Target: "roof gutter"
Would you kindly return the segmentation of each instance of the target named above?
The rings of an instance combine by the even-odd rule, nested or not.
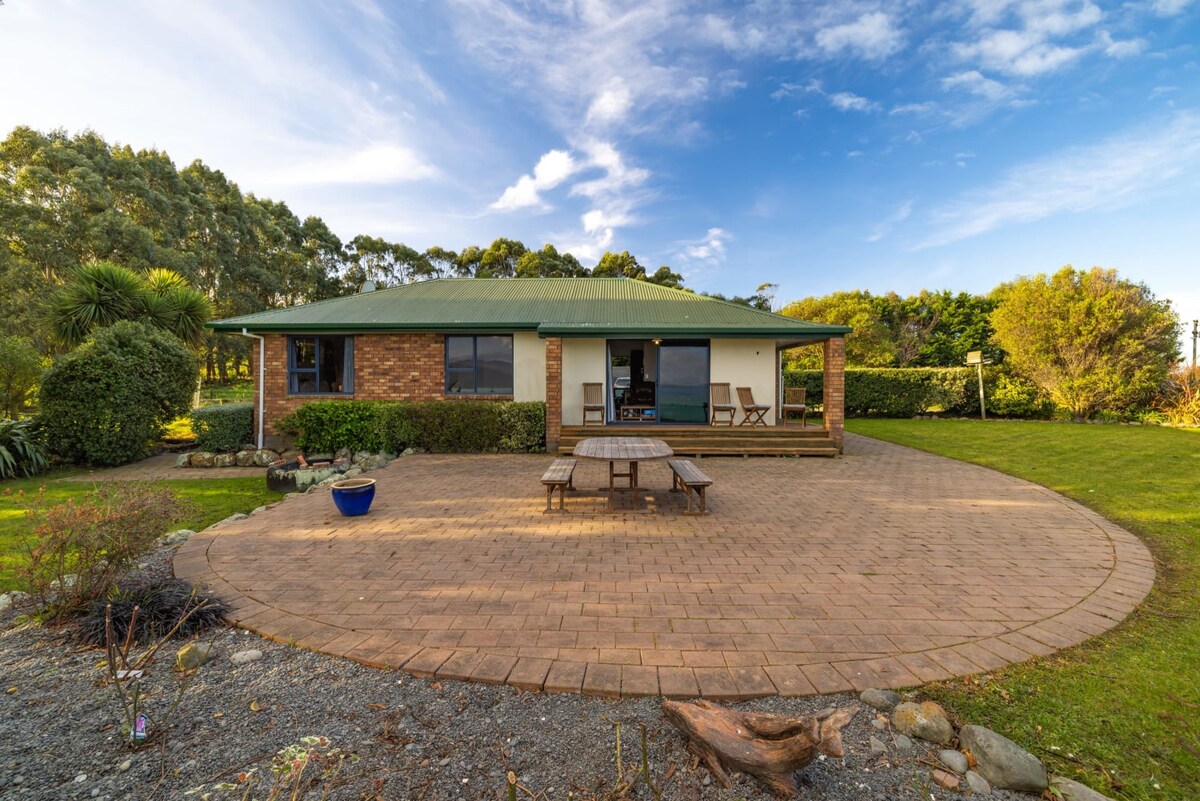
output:
[[[265,375],[265,337],[249,333],[247,328],[242,328],[241,335],[250,338],[259,340],[259,355],[258,362],[259,370],[258,383],[257,438],[257,446],[258,450],[263,450],[264,439]]]

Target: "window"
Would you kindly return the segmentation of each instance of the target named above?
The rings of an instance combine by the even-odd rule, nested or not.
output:
[[[353,336],[290,336],[288,342],[288,386],[290,394],[349,394],[353,392]]]
[[[446,336],[446,394],[513,395],[513,341],[511,336]]]

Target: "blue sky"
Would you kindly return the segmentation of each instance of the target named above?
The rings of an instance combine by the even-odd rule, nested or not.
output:
[[[418,246],[484,244],[501,235],[571,250],[589,265],[606,249],[631,251],[650,268],[670,263],[696,288],[745,294],[766,280],[780,284],[780,300],[839,289],[912,292],[924,287],[983,291],[1018,274],[1052,271],[1064,264],[1112,266],[1172,299],[1188,320],[1200,311],[1200,1],[1152,0],[1110,3],[1073,0],[914,2],[737,3],[451,0],[443,2],[86,2],[7,0],[0,8],[0,127],[93,128],[113,141],[168,150],[180,165],[200,156],[249,191],[286,201],[299,215],[320,214],[344,239],[365,232]]]

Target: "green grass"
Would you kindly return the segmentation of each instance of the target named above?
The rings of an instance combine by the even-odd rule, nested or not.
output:
[[[1116,629],[1064,652],[982,676],[930,685],[926,691],[967,720],[992,727],[1034,751],[1057,773],[1071,776],[1119,799],[1200,799],[1200,432],[1162,428],[1038,423],[934,420],[853,420],[847,424],[850,431],[985,466],[1044,485],[1087,506],[1139,535],[1155,555],[1158,573],[1155,587],[1140,609]]]
[[[254,381],[250,379],[239,379],[224,383],[215,382],[203,384],[200,391],[201,403],[204,405],[215,402],[245,402],[252,401],[254,396]]]
[[[36,495],[40,487],[45,487],[46,499],[57,502],[81,498],[93,490],[93,483],[53,480],[65,474],[60,473],[45,477],[0,482],[0,592],[16,588],[16,570],[23,559],[22,538],[28,530],[28,521],[25,513],[32,495]],[[257,507],[280,499],[282,494],[268,491],[261,476],[244,478],[175,480],[162,482],[178,497],[190,501],[194,508],[193,512],[174,525],[164,526],[164,531],[184,528],[199,530],[234,513],[246,513]]]

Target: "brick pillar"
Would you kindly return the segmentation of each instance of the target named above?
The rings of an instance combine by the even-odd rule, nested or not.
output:
[[[557,450],[561,433],[562,413],[562,338],[546,338],[546,451],[552,453]]]
[[[842,337],[833,337],[823,343],[824,364],[823,391],[824,426],[840,453],[844,447],[845,363],[845,343]]]

